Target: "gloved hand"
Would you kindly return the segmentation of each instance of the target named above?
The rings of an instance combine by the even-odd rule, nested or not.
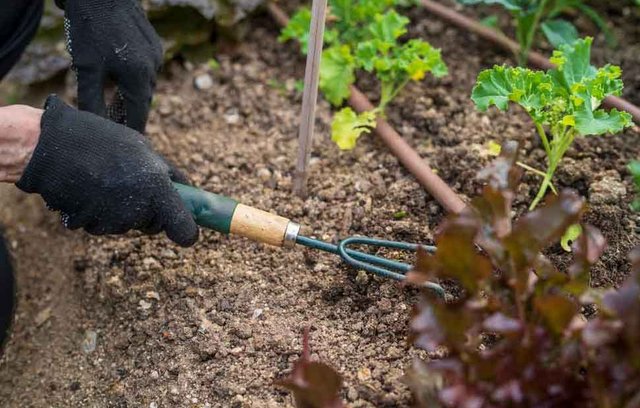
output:
[[[67,105],[55,96],[49,96],[41,122],[41,134],[30,161],[16,185],[25,192],[40,194],[50,208],[61,212],[63,224],[70,229],[84,228],[88,232],[95,235],[124,233],[132,229],[151,234],[165,231],[168,237],[179,245],[190,246],[198,240],[198,229],[191,214],[186,210],[178,194],[172,186],[172,170],[162,157],[152,150],[144,136],[128,128],[90,113],[76,110]]]
[[[65,30],[67,37],[67,47],[72,57],[73,67],[77,74],[78,86],[78,109],[91,112],[126,125],[143,134],[145,127],[155,86],[156,77],[162,63],[163,53],[160,39],[139,5],[139,0],[56,0],[57,4],[65,10]],[[106,79],[113,79],[118,87],[114,104],[107,109],[105,102],[104,89]]]

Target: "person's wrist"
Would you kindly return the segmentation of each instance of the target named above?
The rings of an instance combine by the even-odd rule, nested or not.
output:
[[[15,182],[19,180],[28,164],[37,145],[40,135],[41,130],[40,126],[43,110],[23,105],[10,105],[12,106],[0,107],[0,182]]]

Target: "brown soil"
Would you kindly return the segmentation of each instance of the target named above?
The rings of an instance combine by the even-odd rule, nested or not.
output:
[[[97,238],[63,230],[54,214],[48,213],[37,197],[28,197],[6,186],[0,194],[0,221],[6,226],[16,262],[20,294],[15,330],[0,368],[0,404],[4,406],[143,406],[174,407],[281,406],[290,404],[290,397],[272,386],[274,380],[285,374],[299,354],[302,327],[311,325],[313,354],[337,368],[345,376],[344,396],[351,406],[406,406],[411,396],[400,379],[416,353],[406,347],[407,321],[416,293],[395,283],[364,275],[343,266],[333,257],[304,250],[279,250],[205,231],[194,249],[178,249],[162,237],[147,238],[134,233],[122,238]],[[278,44],[276,27],[266,18],[255,19],[249,39],[234,53],[218,57],[222,67],[213,74],[215,86],[206,92],[193,90],[193,78],[206,69],[172,66],[158,85],[157,103],[149,124],[149,135],[157,148],[189,172],[197,185],[300,221],[318,237],[329,240],[356,234],[427,243],[444,213],[424,192],[374,137],[364,137],[353,152],[340,153],[328,137],[329,107],[322,101],[319,111],[319,135],[312,162],[309,199],[303,201],[289,194],[295,158],[300,96],[293,88],[293,80],[302,76],[304,62],[293,45]],[[415,9],[412,34],[422,36],[441,48],[452,74],[444,80],[429,80],[409,86],[389,111],[389,120],[456,191],[470,198],[479,189],[474,175],[489,159],[486,142],[519,139],[524,147],[523,161],[542,168],[544,156],[525,114],[477,113],[468,97],[479,69],[510,58]],[[593,271],[593,285],[620,284],[627,272],[626,253],[639,241],[636,230],[639,219],[627,209],[632,197],[631,181],[625,166],[631,158],[640,157],[637,128],[618,136],[578,140],[555,181],[559,187],[573,187],[591,200],[587,221],[602,229],[611,244],[603,260]],[[639,54],[627,51],[630,34],[638,36],[634,15],[620,17],[623,46],[619,51],[596,51],[596,57],[623,64],[626,80],[631,88],[640,86]],[[536,192],[538,178],[527,175],[519,192],[517,209],[520,213]],[[570,258],[555,246],[549,252],[561,266]],[[91,333],[97,334],[95,351],[85,350]],[[402,210],[409,216],[395,221],[393,214]],[[364,78],[361,89],[372,89]]]

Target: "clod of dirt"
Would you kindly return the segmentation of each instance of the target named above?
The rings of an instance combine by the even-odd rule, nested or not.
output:
[[[598,205],[602,205],[620,203],[623,198],[627,195],[627,190],[618,172],[614,170],[610,170],[602,173],[597,176],[597,180],[591,184],[589,191],[589,199],[592,204]]]

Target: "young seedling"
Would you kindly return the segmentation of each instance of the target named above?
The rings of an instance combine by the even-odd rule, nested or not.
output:
[[[566,20],[558,17],[568,10],[577,10],[593,21],[605,34],[609,43],[614,46],[615,39],[606,22],[597,12],[582,0],[457,0],[466,5],[485,4],[499,4],[511,13],[516,23],[516,38],[520,45],[520,49],[517,56],[519,66],[526,66],[529,54],[539,29],[541,29],[546,38],[552,46],[556,48],[563,44],[570,44],[579,38],[578,32],[574,25]]]
[[[355,83],[358,70],[373,73],[380,83],[380,99],[378,107],[371,111],[358,114],[349,108],[342,109],[335,115],[332,126],[332,139],[343,150],[353,149],[359,136],[370,131],[376,125],[376,119],[384,116],[385,108],[409,82],[422,80],[428,72],[438,78],[447,74],[447,68],[441,58],[440,50],[434,48],[426,42],[418,39],[400,41],[407,32],[409,19],[399,14],[394,7],[409,3],[396,0],[361,0],[357,1],[329,0],[330,8],[329,25],[325,32],[325,45],[320,70],[320,89],[328,101],[335,107],[340,107],[351,94],[350,86]],[[303,53],[307,52],[311,14],[308,9],[304,8],[295,14],[280,35],[281,42],[294,39],[299,40]]]
[[[472,93],[472,98],[479,110],[486,111],[492,104],[504,112],[512,102],[522,107],[532,119],[547,155],[547,169],[541,186],[530,207],[534,209],[544,197],[547,190],[552,184],[553,176],[563,157],[576,137],[611,133],[615,134],[632,125],[631,114],[613,109],[607,112],[599,107],[607,96],[621,94],[623,87],[620,67],[608,65],[598,69],[590,65],[591,38],[578,40],[570,45],[561,45],[559,50],[554,51],[551,61],[555,64],[556,68],[543,72],[517,67],[496,66],[480,73]]]
[[[632,204],[632,210],[640,212],[640,161],[633,161],[629,166],[629,168],[633,177],[634,182],[636,186],[636,190],[638,195]]]
[[[295,362],[292,371],[288,377],[275,383],[277,385],[286,389],[293,393],[296,408],[343,408],[344,406],[339,394],[342,387],[342,377],[331,367],[325,363],[311,361],[310,357],[311,353],[309,342],[309,328],[304,330],[302,355],[299,360]]]

